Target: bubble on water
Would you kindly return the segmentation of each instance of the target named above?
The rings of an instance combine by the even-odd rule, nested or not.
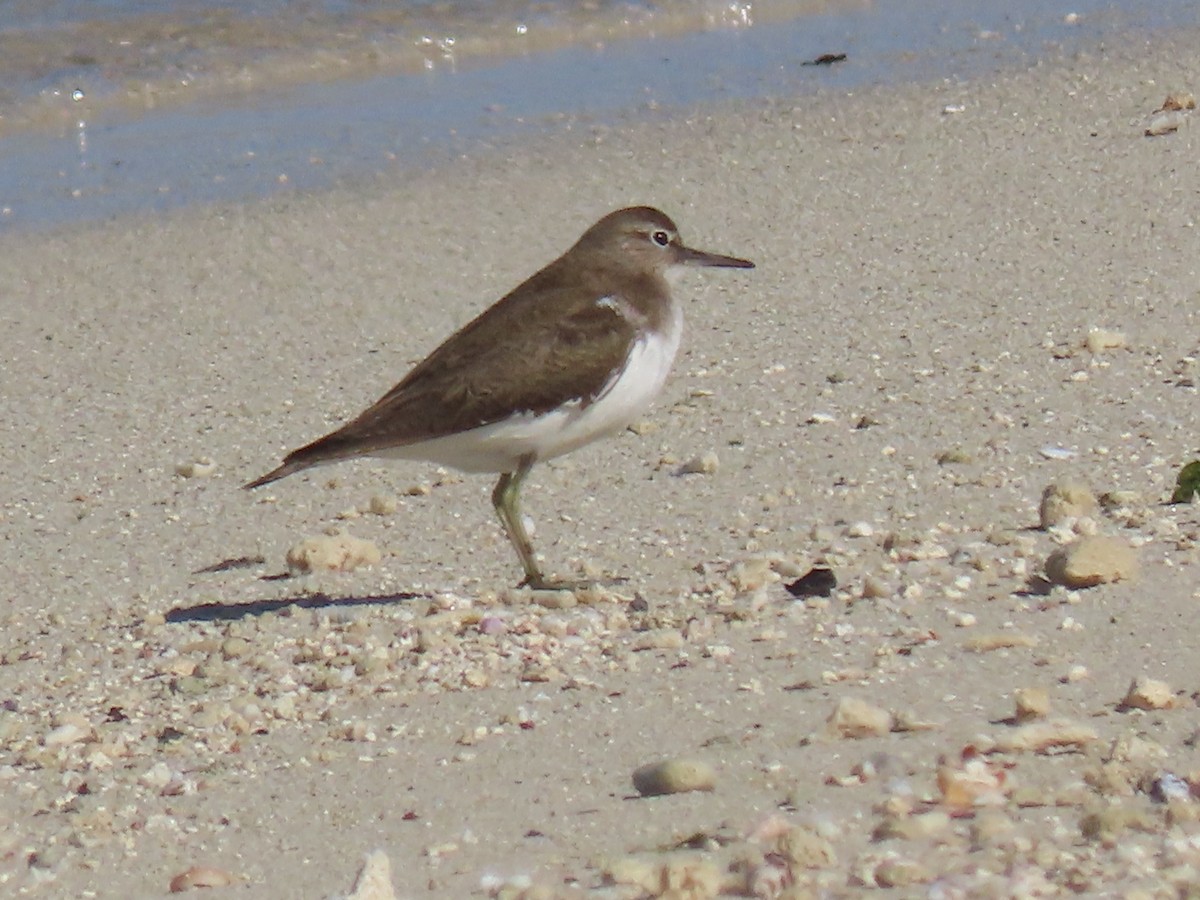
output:
[[[72,93],[71,96],[74,101],[78,102],[84,99],[86,93],[81,89],[76,88]]]
[[[515,28],[517,35],[523,35],[527,34],[528,30],[528,26],[523,23],[518,23]]]

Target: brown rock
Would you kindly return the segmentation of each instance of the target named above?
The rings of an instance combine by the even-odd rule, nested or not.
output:
[[[1088,536],[1080,539],[1055,551],[1046,561],[1045,572],[1050,582],[1072,588],[1085,588],[1107,583],[1130,579],[1137,574],[1137,559],[1134,549],[1124,541],[1106,536]]]
[[[1087,516],[1095,514],[1098,509],[1097,499],[1089,487],[1081,482],[1068,480],[1050,484],[1044,489],[1039,507],[1040,527],[1044,530]]]
[[[345,534],[306,538],[288,550],[286,559],[289,567],[300,572],[310,572],[319,570],[336,571],[350,571],[362,565],[372,565],[380,562],[381,554],[375,543]]]

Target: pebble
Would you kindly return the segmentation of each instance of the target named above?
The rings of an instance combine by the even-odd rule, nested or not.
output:
[[[368,510],[371,514],[382,516],[394,514],[397,510],[399,505],[398,499],[393,496],[376,494],[369,499]]]
[[[1081,482],[1070,480],[1065,480],[1050,484],[1043,491],[1039,509],[1040,527],[1045,530],[1072,522],[1080,518],[1093,515],[1098,511],[1099,505],[1095,495],[1089,487]]]
[[[974,456],[967,451],[961,448],[956,447],[940,452],[935,459],[940,466],[968,464],[974,462]]]
[[[1196,108],[1197,104],[1194,94],[1192,92],[1184,90],[1177,90],[1168,94],[1160,108],[1160,111],[1181,110],[1191,110]]]
[[[381,849],[366,854],[351,888],[351,892],[338,900],[395,900],[396,896],[392,883],[390,859]]]
[[[1117,349],[1124,349],[1127,345],[1126,336],[1121,332],[1098,328],[1092,328],[1085,339],[1085,347],[1094,354]]]
[[[754,591],[778,579],[769,559],[762,557],[753,557],[736,563],[730,568],[728,577],[731,585],[738,591],[742,593]]]
[[[1135,551],[1128,543],[1112,537],[1096,535],[1084,537],[1055,551],[1045,562],[1046,577],[1051,583],[1063,585],[1073,589],[1093,587],[1102,584],[1126,580],[1135,576],[1137,572],[1137,560]]]
[[[809,869],[826,868],[836,864],[837,856],[834,846],[830,840],[813,827],[802,825],[789,827],[774,841],[774,850],[786,858],[794,869]]]
[[[826,567],[814,567],[799,578],[785,586],[786,590],[794,597],[800,599],[810,597],[829,597],[837,586],[837,579],[832,570]]]
[[[216,464],[210,457],[199,457],[194,460],[177,464],[175,468],[176,475],[186,478],[198,478],[211,476],[216,470]]]
[[[973,816],[970,828],[970,840],[975,849],[993,845],[1009,840],[1016,831],[1016,826],[1011,817],[1002,810],[994,807],[978,810]]]
[[[48,747],[69,745],[84,740],[90,736],[91,730],[73,722],[69,722],[58,726],[46,734],[43,740],[44,745]]]
[[[623,893],[618,896],[694,898],[698,900],[717,897],[721,892],[723,875],[717,863],[698,851],[676,851],[664,854],[630,856],[609,863],[603,872],[605,882],[616,886],[634,888],[638,893],[631,895]]]
[[[174,893],[184,892],[196,888],[226,887],[233,884],[237,881],[237,877],[226,871],[217,868],[206,866],[194,866],[175,876],[169,881],[169,892]]]
[[[1077,683],[1086,680],[1090,675],[1090,671],[1086,666],[1079,664],[1075,664],[1068,668],[1068,669],[1061,678],[1062,683],[1071,684]]]
[[[699,760],[688,758],[674,758],[642,766],[633,772],[632,778],[635,789],[644,797],[656,796],[697,791],[712,791],[716,784],[716,771],[708,764]]]
[[[682,475],[696,474],[707,475],[715,474],[719,468],[719,459],[715,451],[708,451],[683,463],[679,468],[677,474]]]
[[[306,538],[289,549],[286,558],[289,568],[301,572],[309,572],[321,570],[334,571],[351,571],[361,566],[378,564],[382,554],[373,542],[342,533],[329,536],[319,536]]]
[[[999,806],[1004,804],[1012,788],[1007,782],[1007,770],[979,754],[973,747],[969,747],[956,760],[942,760],[937,769],[936,780],[942,804],[952,810],[964,811],[978,807]]]
[[[556,610],[568,609],[577,606],[579,601],[574,591],[566,589],[529,590],[529,601],[542,608]]]
[[[1175,694],[1166,682],[1140,676],[1133,681],[1120,705],[1123,708],[1129,708],[1145,710],[1154,710],[1169,709],[1175,707],[1178,701]]]
[[[868,575],[863,579],[862,590],[862,597],[866,599],[880,599],[892,596],[895,592],[894,587],[882,578],[876,575]]]
[[[936,837],[948,830],[951,824],[950,815],[944,810],[937,809],[910,815],[890,816],[885,818],[872,834],[872,839],[879,841],[891,839],[908,840],[924,840]]]
[[[1049,693],[1043,688],[1023,688],[1015,690],[1015,718],[1017,722],[1026,722],[1031,720],[1044,718],[1049,714],[1050,706]]]
[[[926,882],[932,879],[932,874],[926,867],[914,860],[899,858],[890,858],[882,861],[875,869],[873,879],[874,883],[881,887],[888,888],[898,888]]]
[[[1145,136],[1160,136],[1175,132],[1187,122],[1187,115],[1184,111],[1176,109],[1161,110],[1150,117],[1144,132]]]
[[[1132,830],[1150,833],[1156,830],[1156,821],[1146,810],[1115,803],[1087,814],[1080,820],[1080,831],[1086,839],[1108,843],[1114,842],[1126,832]]]
[[[252,644],[248,639],[238,636],[228,638],[222,642],[221,649],[221,654],[225,660],[239,659],[250,655],[254,649]]]
[[[834,736],[854,739],[882,735],[890,731],[893,724],[893,717],[890,712],[861,699],[850,697],[846,697],[841,699],[827,720],[827,731]]]
[[[1013,631],[978,635],[964,642],[964,647],[973,652],[990,652],[1003,649],[1028,648],[1037,646],[1038,642],[1036,637]]]
[[[1030,722],[1019,726],[1001,736],[996,742],[996,748],[1004,752],[1027,752],[1044,753],[1050,750],[1060,748],[1081,748],[1098,739],[1098,734],[1092,727],[1068,720],[1047,720]]]
[[[172,780],[173,774],[169,766],[164,762],[159,762],[154,765],[139,778],[140,783],[153,790],[160,791],[168,785]]]

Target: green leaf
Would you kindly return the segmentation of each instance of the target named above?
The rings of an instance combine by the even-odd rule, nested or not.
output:
[[[1200,460],[1195,460],[1182,467],[1177,477],[1176,486],[1170,502],[1174,504],[1192,502],[1196,494],[1200,492]]]

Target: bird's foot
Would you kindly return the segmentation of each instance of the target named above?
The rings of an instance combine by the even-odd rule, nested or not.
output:
[[[586,579],[561,579],[549,578],[539,575],[528,577],[521,582],[520,587],[526,587],[535,591],[566,591],[575,592],[611,588],[626,584],[628,579],[621,577],[606,577]]]

